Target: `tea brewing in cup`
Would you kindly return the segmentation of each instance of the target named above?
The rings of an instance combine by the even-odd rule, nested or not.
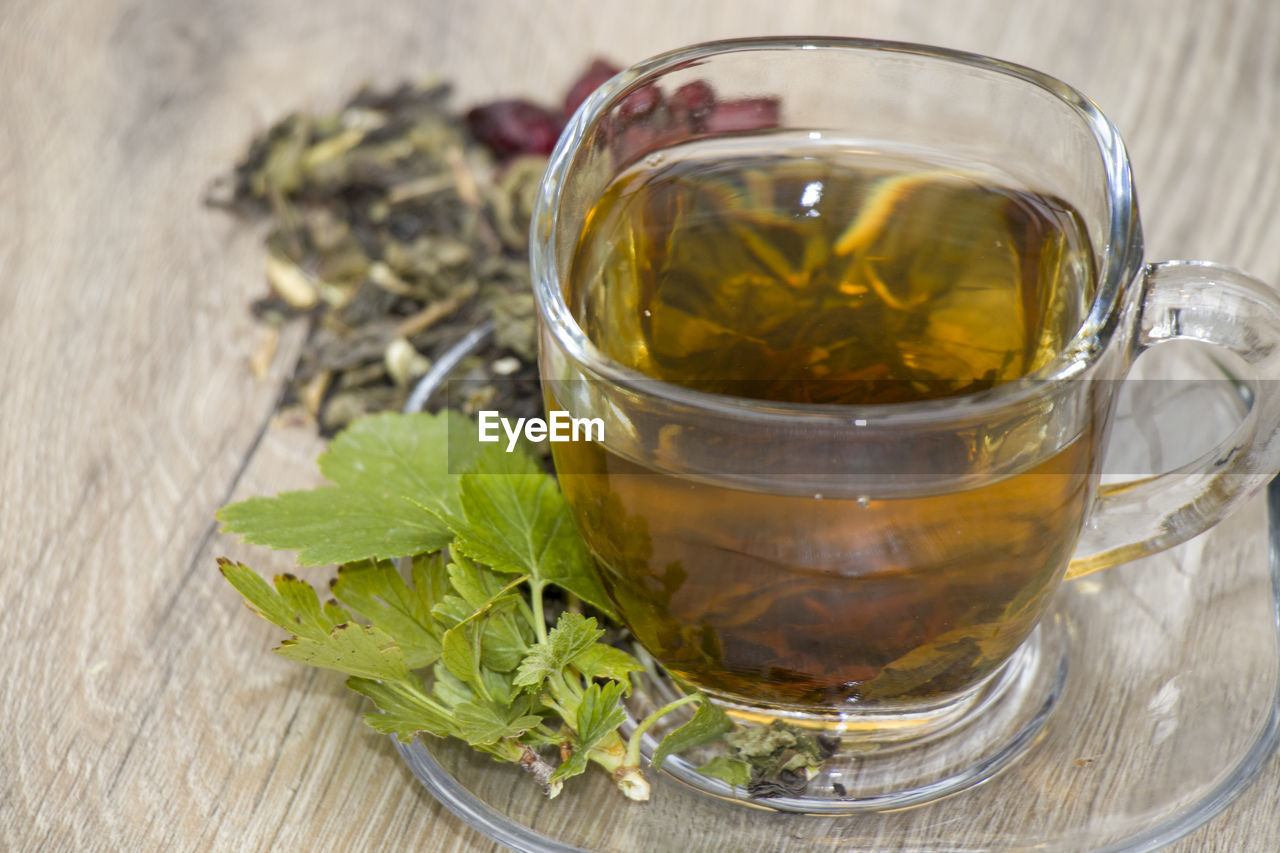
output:
[[[842,725],[858,719],[896,739],[933,732],[994,678],[1033,631],[1059,581],[1181,542],[1210,526],[1277,472],[1277,400],[1261,386],[1243,424],[1201,463],[1122,488],[1099,488],[1100,467],[1117,385],[1139,353],[1163,341],[1192,338],[1233,350],[1265,378],[1279,374],[1280,303],[1266,286],[1234,270],[1203,263],[1142,264],[1141,233],[1127,158],[1115,128],[1081,94],[1037,72],[982,57],[919,46],[840,39],[773,39],[699,45],[649,60],[615,77],[582,106],[554,152],[533,219],[533,276],[540,314],[541,371],[548,408],[604,421],[603,441],[553,444],[559,479],[622,620],[651,655],[676,677],[743,712]]]

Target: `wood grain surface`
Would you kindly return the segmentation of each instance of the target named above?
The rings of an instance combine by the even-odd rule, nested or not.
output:
[[[229,499],[308,483],[319,443],[304,431],[271,423],[272,408],[299,344],[298,329],[286,334],[266,380],[255,380],[247,364],[262,334],[245,308],[264,288],[260,232],[200,205],[208,181],[231,165],[252,135],[293,108],[332,108],[363,81],[383,84],[436,71],[456,80],[459,105],[498,95],[558,94],[592,55],[628,61],[710,37],[788,33],[855,35],[921,41],[987,53],[1048,71],[1091,95],[1125,134],[1141,191],[1149,258],[1208,257],[1280,283],[1280,4],[1272,0],[1053,0],[918,0],[914,2],[619,2],[615,0],[378,2],[207,0],[49,0],[0,8],[0,761],[0,850],[493,850],[495,846],[451,816],[412,779],[387,741],[362,726],[361,701],[334,678],[268,655],[279,634],[248,612],[216,572],[214,556],[249,554],[217,532],[211,513]],[[1260,782],[1223,814],[1174,847],[1178,850],[1280,850],[1280,762],[1272,761]],[[283,571],[288,557],[254,554],[259,570]]]

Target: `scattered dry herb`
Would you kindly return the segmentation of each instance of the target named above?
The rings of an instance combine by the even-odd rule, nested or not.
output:
[[[512,98],[478,106],[461,115],[449,107],[449,86],[441,81],[403,84],[384,92],[363,88],[334,113],[291,113],[253,141],[231,175],[213,186],[207,202],[249,217],[270,217],[265,271],[271,294],[253,304],[254,314],[274,326],[301,314],[313,319],[309,338],[280,405],[299,410],[330,436],[363,414],[403,408],[416,381],[473,329],[493,323],[487,342],[449,373],[452,380],[467,380],[467,392],[450,403],[466,412],[493,407],[513,417],[535,417],[542,410],[536,370],[535,313],[526,253],[533,200],[551,150],[566,120],[597,87],[617,73],[617,66],[598,58],[583,71],[556,108]],[[693,81],[666,95],[655,85],[642,86],[625,96],[612,120],[611,143],[619,166],[688,133],[753,130],[777,125],[777,99],[719,100],[706,81]],[[271,338],[253,358],[254,373],[261,375],[275,347]]]
[[[504,151],[502,163],[468,131],[465,120],[448,106],[449,86],[439,81],[381,91],[361,90],[332,114],[292,113],[254,140],[231,176],[213,188],[208,201],[246,216],[270,216],[265,273],[271,293],[253,305],[255,315],[273,325],[302,314],[312,319],[311,333],[281,404],[301,409],[330,435],[363,414],[403,407],[414,384],[442,354],[475,328],[491,320],[495,328],[489,342],[465,361],[454,375],[493,389],[476,400],[519,416],[534,416],[541,410],[535,368],[534,311],[526,251],[532,199],[546,162],[543,156],[520,156],[524,150],[545,154],[549,146],[543,138],[519,151]]]
[[[822,763],[836,752],[840,742],[835,738],[812,735],[793,725],[776,719],[770,725],[742,728],[722,736],[728,748],[726,754],[717,756],[700,768],[699,772],[725,781],[732,785],[746,787],[751,797],[799,796],[804,793],[810,779],[817,774]]]

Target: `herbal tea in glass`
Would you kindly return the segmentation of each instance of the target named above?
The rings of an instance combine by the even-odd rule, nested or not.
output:
[[[967,395],[1025,376],[1052,361],[1077,331],[1094,296],[1093,257],[1081,219],[1068,203],[950,160],[777,134],[690,143],[646,159],[618,175],[590,210],[568,277],[565,298],[575,320],[603,355],[659,381],[717,395],[784,403],[893,404]],[[824,711],[885,702],[927,701],[973,687],[1005,660],[1032,630],[1070,558],[1092,495],[1097,436],[1090,427],[1025,471],[977,487],[904,497],[809,495],[740,487],[662,473],[611,451],[610,442],[557,444],[553,448],[564,488],[620,613],[643,646],[671,672],[713,695],[757,705]]]

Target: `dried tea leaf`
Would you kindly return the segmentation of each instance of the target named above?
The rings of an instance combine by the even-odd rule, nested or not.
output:
[[[533,301],[525,252],[532,201],[545,164],[545,157],[515,157],[495,179],[494,155],[470,135],[462,117],[447,107],[448,86],[434,82],[357,92],[343,107],[328,114],[291,114],[253,142],[220,196],[212,190],[208,201],[242,213],[271,215],[266,275],[274,297],[255,306],[257,316],[276,325],[289,315],[309,315],[314,326],[280,407],[301,403],[323,432],[332,434],[363,414],[403,407],[413,383],[453,344],[478,325],[494,318],[497,332],[481,352],[477,378],[494,386],[487,399],[530,415],[539,414],[542,400],[536,382]],[[513,357],[519,366],[500,377],[485,366]]]
[[[273,290],[293,308],[303,310],[313,307],[319,300],[319,293],[314,279],[303,271],[297,264],[278,254],[271,253],[267,255],[266,268],[267,279]]]

